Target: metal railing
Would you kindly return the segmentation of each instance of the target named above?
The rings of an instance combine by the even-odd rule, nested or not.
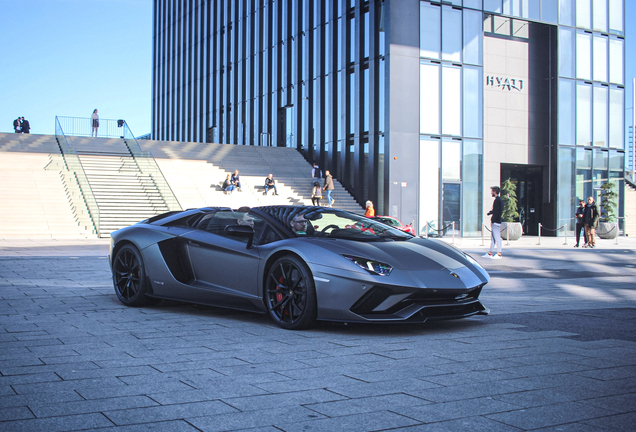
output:
[[[98,205],[83,168],[76,150],[69,146],[63,129],[56,115],[56,137],[63,156],[66,167],[70,172],[73,172],[79,186],[95,230],[99,237],[100,231],[99,226],[100,214]]]
[[[56,116],[56,128],[59,123],[66,136],[90,136],[94,135],[92,125],[92,119],[88,117],[87,118],[69,117],[60,117]],[[106,138],[123,138],[124,136],[123,132],[124,120],[103,119],[99,119],[99,126],[97,132],[97,137]]]
[[[429,230],[435,231],[439,237],[445,236],[446,232],[446,230],[450,227],[452,231],[452,244],[456,243],[455,242],[455,221],[452,221],[450,224],[440,229],[439,230],[432,227],[429,223],[430,222],[426,222],[425,227],[425,238],[429,239]]]
[[[150,176],[167,206],[170,211],[178,210],[182,210],[181,206],[169,185],[150,151],[142,151],[137,140],[132,133],[128,125],[124,121],[123,128],[123,135],[124,141],[131,153],[141,173],[145,174]]]

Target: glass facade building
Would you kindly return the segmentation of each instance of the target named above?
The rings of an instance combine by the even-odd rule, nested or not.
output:
[[[534,234],[538,221],[550,228],[572,218],[578,197],[593,195],[603,181],[616,181],[622,189],[624,150],[624,0],[453,0],[444,2],[408,0],[154,0],[152,139],[293,147],[303,152],[307,160],[330,170],[361,204],[372,199],[379,214],[389,214],[414,225],[420,233],[454,224],[456,235],[479,236],[492,200],[488,188],[510,177],[517,185],[524,232]]]

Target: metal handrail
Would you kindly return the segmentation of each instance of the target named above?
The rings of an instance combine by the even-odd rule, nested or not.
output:
[[[100,210],[91,187],[89,183],[78,155],[76,149],[69,146],[66,136],[57,116],[56,117],[56,137],[64,159],[67,169],[73,173],[77,181],[85,203],[86,203],[93,226],[98,236],[100,235]]]
[[[150,151],[142,151],[137,140],[130,129],[126,122],[123,123],[123,135],[124,141],[131,153],[141,173],[149,175],[153,181],[165,203],[170,211],[182,210],[182,208],[156,161]]]
[[[56,116],[56,124],[60,124],[67,136],[87,136],[89,137],[93,135],[92,120],[90,117],[72,117]],[[105,119],[99,119],[99,126],[97,132],[97,137],[104,138],[123,138],[122,128],[125,121],[123,120]]]

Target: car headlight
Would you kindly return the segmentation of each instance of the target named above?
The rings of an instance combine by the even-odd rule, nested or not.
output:
[[[377,261],[359,257],[346,255],[341,255],[348,259],[360,267],[368,272],[373,275],[387,276],[392,272],[393,267],[388,264]]]

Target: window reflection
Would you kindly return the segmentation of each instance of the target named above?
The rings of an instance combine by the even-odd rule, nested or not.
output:
[[[609,146],[615,148],[624,149],[624,103],[624,89],[614,87],[609,89]]]
[[[457,67],[445,66],[442,69],[442,133],[448,135],[461,135],[461,79],[460,75],[461,69]]]
[[[427,2],[422,2],[420,5],[420,56],[435,59],[440,59],[441,39],[441,7]]]
[[[577,122],[577,145],[591,145],[591,130],[592,124],[591,117],[592,111],[591,106],[592,98],[591,85],[583,83],[577,83],[577,90],[576,114]]]
[[[571,145],[575,144],[575,119],[574,115],[575,111],[571,108],[575,106],[575,81],[560,79],[559,82],[559,92],[558,131],[559,135],[558,140],[558,144]]]
[[[593,79],[599,81],[607,81],[607,62],[608,40],[607,36],[596,34],[598,35],[594,35],[593,42],[593,59],[594,57],[593,66]]]
[[[575,52],[575,40],[574,36],[575,34],[574,30],[564,27],[559,27],[559,75],[563,77],[574,78],[575,76],[574,56]]]
[[[624,84],[624,77],[623,73],[624,67],[624,52],[623,48],[625,40],[613,37],[609,41],[609,60],[610,74],[609,81],[618,84]]]
[[[431,64],[422,64],[420,67],[420,133],[439,134],[440,112],[439,113],[440,91],[439,65]]]
[[[591,34],[578,31],[576,39],[577,40],[576,45],[577,78],[582,79],[591,79],[591,54],[592,48],[591,39]]]
[[[593,89],[593,137],[594,135],[593,141],[595,146],[607,147],[607,121],[608,115],[607,108],[608,88],[605,86],[594,86]]]

